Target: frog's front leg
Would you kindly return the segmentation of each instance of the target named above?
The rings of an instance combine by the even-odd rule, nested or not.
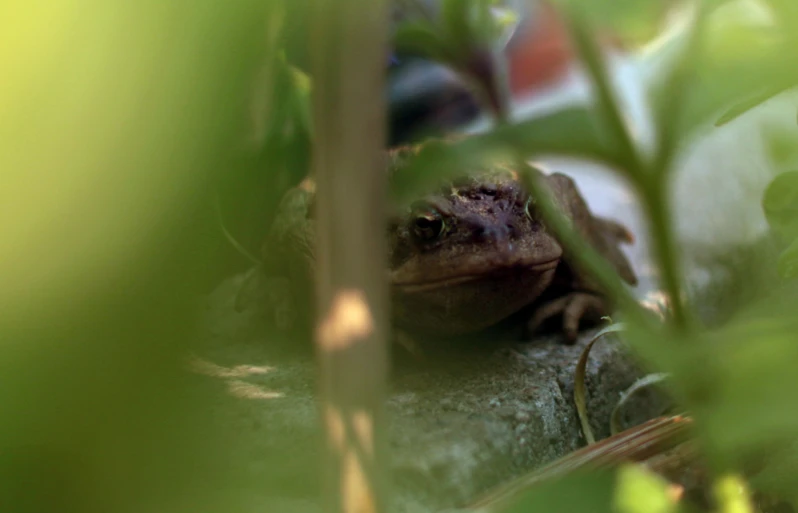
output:
[[[615,269],[623,280],[632,285],[638,282],[630,263],[620,248],[620,244],[631,244],[634,240],[634,236],[624,225],[610,219],[594,216],[571,178],[555,172],[547,177],[556,201],[571,220],[577,233]],[[573,259],[566,253],[563,257],[563,264],[558,269],[558,275],[555,279],[561,287],[563,294],[548,302],[541,305],[529,320],[528,329],[533,332],[549,319],[560,316],[562,320],[562,330],[568,343],[575,343],[580,325],[584,321],[596,324],[602,317],[611,313],[612,306],[609,300],[598,292],[597,284],[587,275],[576,270]]]
[[[528,333],[535,333],[546,321],[561,316],[562,331],[569,345],[575,343],[583,320],[595,324],[604,316],[609,314],[610,309],[606,300],[596,293],[588,291],[574,291],[542,304],[534,313],[527,324]]]

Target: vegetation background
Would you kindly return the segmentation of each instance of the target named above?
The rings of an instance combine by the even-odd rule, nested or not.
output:
[[[495,16],[488,0],[444,0],[439,16],[411,20],[392,32],[387,2],[371,0],[184,2],[67,0],[57,4],[8,2],[0,5],[0,137],[1,141],[0,336],[3,350],[0,389],[0,508],[13,512],[235,511],[235,486],[216,457],[225,444],[208,426],[201,385],[183,366],[197,337],[197,297],[232,268],[219,227],[217,205],[246,247],[256,247],[283,192],[312,169],[318,182],[320,231],[317,303],[321,321],[335,322],[335,312],[364,307],[373,320],[373,329],[338,340],[319,336],[320,399],[328,431],[338,424],[355,428],[331,448],[325,490],[331,511],[386,511],[390,492],[381,400],[387,377],[386,325],[387,293],[381,279],[381,217],[375,213],[413,196],[433,179],[463,168],[462,164],[500,157],[522,163],[538,154],[561,154],[603,162],[629,180],[642,200],[671,314],[665,324],[653,321],[592,252],[579,250],[583,264],[618,302],[627,327],[623,338],[653,371],[670,373],[666,387],[695,421],[695,435],[719,481],[759,469],[748,485],[795,502],[798,413],[793,370],[798,356],[794,276],[798,273],[797,173],[781,173],[761,202],[779,250],[778,259],[741,263],[745,279],[756,281],[778,272],[762,294],[737,302],[725,321],[710,326],[699,317],[700,299],[684,295],[685,282],[673,229],[669,188],[674,160],[687,141],[719,120],[724,122],[798,83],[794,54],[798,29],[798,4],[790,0],[761,0],[773,22],[763,29],[712,22],[725,0],[687,2],[691,20],[677,60],[651,96],[657,130],[654,151],[641,150],[625,123],[594,36],[598,26],[643,35],[652,34],[651,2],[558,0],[576,51],[592,81],[594,103],[515,123],[508,115],[506,86],[497,48],[508,18]],[[389,188],[377,168],[386,138],[385,71],[390,39],[399,48],[443,62],[469,80],[496,121],[490,131],[449,144],[430,144]],[[580,476],[534,493],[526,509],[610,511],[615,480],[603,476]],[[572,248],[584,248],[539,192],[549,222]],[[629,511],[664,511],[641,498],[624,506]],[[795,139],[777,133],[773,146],[790,154]],[[352,378],[352,367],[372,370]]]

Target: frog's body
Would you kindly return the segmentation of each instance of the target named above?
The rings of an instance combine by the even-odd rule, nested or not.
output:
[[[389,220],[387,232],[389,244],[389,272],[394,323],[406,332],[439,336],[462,335],[487,328],[529,308],[528,327],[534,331],[544,320],[560,315],[567,340],[575,340],[581,319],[596,320],[610,312],[607,302],[587,278],[574,271],[560,245],[539,220],[533,202],[513,171],[497,166],[456,180],[423,197]],[[289,275],[298,288],[307,288],[313,267],[313,186],[307,181],[284,196],[276,223],[264,247],[265,267],[273,273]],[[621,225],[592,215],[572,180],[561,173],[545,176],[557,203],[587,241],[605,257],[628,283],[636,284],[636,277],[619,247],[620,242],[631,242],[631,237]],[[394,168],[403,161],[403,157],[414,148],[392,150]]]

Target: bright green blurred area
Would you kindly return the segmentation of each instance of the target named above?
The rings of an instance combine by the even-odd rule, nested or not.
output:
[[[678,510],[676,503],[668,494],[668,483],[663,479],[637,465],[628,465],[620,468],[617,473],[614,505],[617,513],[670,513]]]
[[[224,169],[244,129],[253,73],[257,68],[269,3],[248,0],[172,2],[41,1],[0,3],[0,219],[3,225],[0,240],[0,362],[0,510],[9,512],[230,511],[218,503],[225,477],[215,467],[213,438],[183,361],[196,338],[195,295],[203,276],[216,262],[204,225],[211,184]]]

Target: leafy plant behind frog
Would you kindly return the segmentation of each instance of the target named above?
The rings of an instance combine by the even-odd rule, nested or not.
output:
[[[771,229],[779,240],[783,248],[778,261],[778,271],[782,278],[790,280],[798,277],[798,171],[788,171],[777,176],[770,184],[764,193],[762,203],[764,212]]]
[[[632,322],[628,341],[655,370],[673,373],[674,394],[682,404],[695,410],[701,440],[711,449],[718,470],[734,469],[768,443],[771,430],[791,428],[795,422],[796,400],[780,388],[779,381],[795,363],[785,336],[792,327],[780,313],[760,310],[733,317],[729,328],[709,333],[706,326],[696,322],[692,305],[679,303],[682,279],[674,250],[676,243],[668,226],[669,202],[666,194],[672,159],[692,131],[730,103],[772,84],[773,74],[751,74],[752,64],[744,59],[705,59],[711,63],[699,68],[696,53],[687,52],[662,80],[662,87],[652,94],[656,120],[661,133],[653,159],[642,156],[626,125],[609,84],[608,70],[591,36],[591,20],[579,14],[580,1],[563,2],[579,52],[597,93],[594,104],[515,124],[509,122],[500,64],[493,60],[496,39],[501,37],[502,20],[490,15],[493,1],[444,0],[442,19],[409,25],[397,32],[397,42],[448,65],[467,77],[486,105],[494,111],[498,122],[493,131],[448,145],[430,145],[417,157],[415,169],[394,185],[395,197],[412,196],[430,176],[461,167],[460,162],[502,154],[562,154],[599,160],[633,180],[654,223],[654,238],[660,265],[670,273],[669,286],[682,310],[681,321],[661,327]],[[776,197],[762,200],[767,217],[785,246],[779,267],[785,277],[795,274],[798,230],[794,224],[798,181],[787,173],[774,188]],[[766,46],[770,72],[784,68],[784,59],[772,46],[760,45],[745,58],[753,58]],[[700,42],[700,27],[688,34],[690,46]]]
[[[410,41],[480,85],[485,103],[493,108],[497,121],[494,130],[445,147],[438,146],[418,155],[416,166],[394,190],[395,197],[406,197],[425,182],[427,170],[458,168],[458,162],[503,152],[526,157],[555,154],[598,160],[619,172],[634,183],[652,227],[652,240],[665,287],[675,307],[674,314],[664,328],[647,324],[632,316],[627,341],[654,370],[674,375],[670,388],[678,403],[695,414],[700,442],[710,456],[712,471],[725,472],[749,468],[750,462],[771,454],[774,444],[789,443],[798,418],[794,395],[785,390],[784,376],[791,375],[796,357],[792,342],[794,301],[772,294],[738,308],[724,322],[712,327],[700,321],[694,304],[683,301],[683,277],[676,250],[677,242],[670,226],[671,199],[668,194],[674,159],[698,128],[720,115],[720,124],[740,115],[757,103],[798,83],[796,69],[784,59],[793,53],[798,16],[794,2],[769,1],[777,19],[777,30],[738,32],[707,20],[713,8],[729,2],[699,2],[676,63],[668,70],[650,94],[658,136],[653,157],[639,150],[616,100],[604,59],[593,37],[594,16],[582,9],[590,2],[566,0],[557,3],[565,12],[575,45],[595,92],[591,106],[558,112],[528,122],[512,123],[502,107],[506,102],[492,100],[501,95],[500,78],[475,72],[469,60],[450,51],[456,38],[447,38],[447,30],[420,30]],[[798,274],[798,177],[785,173],[762,202],[769,221],[785,246],[778,267],[785,278]],[[731,263],[737,268],[765,265],[758,257]],[[475,51],[480,49],[472,44],[458,47]],[[602,271],[595,265],[591,270],[599,277]],[[455,7],[460,0],[448,0]]]

